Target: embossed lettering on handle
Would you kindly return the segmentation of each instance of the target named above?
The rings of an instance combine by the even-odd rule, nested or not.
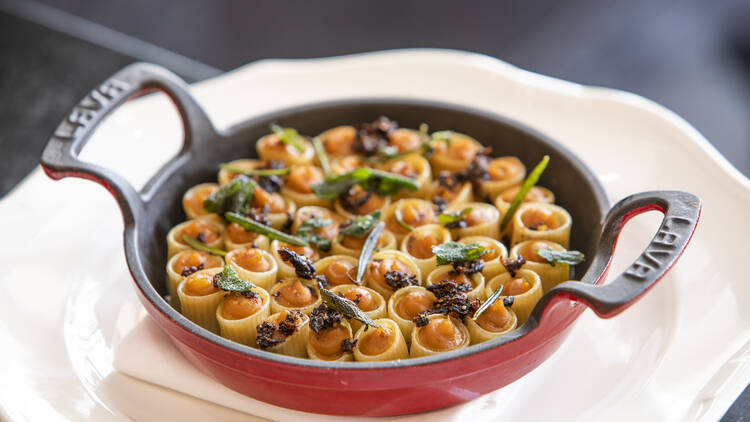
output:
[[[79,129],[87,129],[92,121],[94,121],[98,114],[102,112],[115,100],[125,92],[131,88],[131,85],[124,81],[115,78],[111,78],[93,90],[76,105],[71,111],[66,119],[62,121],[55,131],[53,136],[61,140],[70,140],[74,139]]]

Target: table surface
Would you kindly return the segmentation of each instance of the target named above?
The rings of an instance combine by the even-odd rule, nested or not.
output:
[[[167,66],[189,81],[206,78],[254,60],[269,57],[320,57],[364,51],[408,47],[440,47],[470,50],[492,55],[529,70],[582,83],[626,89],[655,100],[680,113],[700,131],[744,174],[750,174],[750,95],[750,32],[744,24],[750,16],[750,4],[741,0],[709,4],[695,0],[676,2],[636,0],[618,5],[586,0],[561,3],[546,0],[506,4],[486,3],[453,10],[451,1],[430,2],[430,9],[389,1],[357,5],[333,0],[324,11],[312,3],[269,3],[217,1],[209,3],[171,0],[154,3],[145,0],[85,3],[73,0],[46,0],[42,3],[0,0],[0,128],[0,144],[7,158],[0,168],[0,197],[13,187],[35,166],[46,138],[69,108],[95,84],[128,63],[143,59]],[[750,420],[750,393],[747,389],[722,419],[730,421]],[[161,16],[158,22],[145,16]]]

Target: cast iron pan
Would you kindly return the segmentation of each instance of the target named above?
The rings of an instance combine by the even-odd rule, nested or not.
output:
[[[140,299],[158,325],[169,334],[186,357],[229,387],[264,401],[301,410],[337,414],[391,415],[426,410],[461,402],[506,385],[534,368],[556,349],[582,310],[584,303],[602,317],[612,317],[627,308],[659,280],[677,260],[688,243],[697,224],[701,207],[700,200],[690,193],[673,191],[642,192],[625,198],[610,209],[604,191],[592,172],[566,148],[532,129],[498,115],[454,105],[409,99],[361,99],[309,104],[264,115],[222,131],[217,130],[177,76],[155,65],[137,63],[123,69],[88,94],[55,130],[40,159],[45,172],[54,179],[70,176],[86,178],[104,185],[116,198],[123,213],[125,249],[129,269],[141,294]],[[576,268],[574,278],[582,281],[561,283],[542,297],[528,321],[511,334],[462,350],[424,358],[375,363],[326,363],[267,353],[234,343],[200,328],[172,309],[164,299],[167,230],[185,219],[181,206],[181,197],[190,186],[215,180],[219,163],[255,156],[255,140],[268,133],[271,122],[296,128],[302,133],[313,135],[333,126],[371,121],[383,114],[410,128],[426,122],[432,130],[449,129],[468,134],[494,149],[493,155],[515,155],[530,168],[546,153],[552,159],[539,184],[554,191],[557,203],[569,211],[574,221],[570,246],[585,253],[587,260]],[[184,147],[138,192],[127,181],[110,170],[78,159],[79,153],[103,118],[125,101],[153,90],[165,91],[177,107],[184,126]],[[630,217],[653,209],[665,214],[656,236],[634,263],[622,274],[605,285],[598,286],[608,268],[620,230]],[[340,399],[329,401],[332,394]]]

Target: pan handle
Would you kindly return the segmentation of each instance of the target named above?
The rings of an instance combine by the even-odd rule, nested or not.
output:
[[[666,274],[680,256],[691,239],[700,218],[701,202],[697,196],[689,193],[677,191],[650,191],[636,194],[626,197],[615,205],[606,216],[596,255],[590,267],[580,282],[576,281],[568,281],[558,285],[546,293],[535,307],[533,313],[536,321],[540,321],[545,308],[552,298],[559,295],[583,302],[602,318],[610,318],[625,310]],[[654,210],[664,213],[664,217],[655,236],[640,256],[621,274],[611,282],[600,286],[596,285],[605,275],[610,263],[617,239],[622,228],[629,219],[644,212]]]
[[[155,188],[187,159],[188,154],[196,142],[215,136],[216,132],[207,115],[188,91],[188,86],[181,78],[162,67],[146,63],[134,63],[124,68],[96,87],[78,103],[58,126],[51,136],[42,154],[40,163],[47,175],[56,180],[70,176],[88,179],[100,183],[112,193],[121,208],[126,225],[133,222],[135,215],[139,213]],[[182,149],[161,169],[159,180],[154,180],[143,189],[143,197],[125,178],[106,168],[79,160],[79,154],[99,124],[118,107],[128,100],[156,90],[163,91],[172,100],[178,111],[183,124],[184,139]]]

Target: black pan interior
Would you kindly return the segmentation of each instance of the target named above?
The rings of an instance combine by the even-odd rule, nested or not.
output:
[[[216,181],[219,163],[241,158],[256,158],[255,141],[269,132],[269,124],[274,123],[295,128],[305,135],[315,135],[331,127],[372,121],[382,114],[395,120],[403,127],[416,128],[422,123],[427,123],[431,130],[452,130],[470,135],[493,149],[493,156],[515,155],[530,169],[546,154],[550,156],[550,162],[538,185],[551,189],[556,194],[556,203],[568,210],[573,218],[571,249],[581,250],[587,257],[586,262],[576,267],[574,278],[579,279],[585,272],[593,257],[601,228],[601,223],[609,205],[603,190],[591,171],[566,148],[540,133],[503,117],[484,112],[451,105],[410,100],[375,99],[367,100],[362,99],[313,104],[275,112],[248,121],[229,129],[226,135],[217,135],[211,139],[197,139],[187,162],[159,187],[147,206],[144,214],[136,224],[138,252],[150,282],[161,295],[165,294],[166,236],[169,229],[185,219],[181,203],[182,194],[194,184]]]

